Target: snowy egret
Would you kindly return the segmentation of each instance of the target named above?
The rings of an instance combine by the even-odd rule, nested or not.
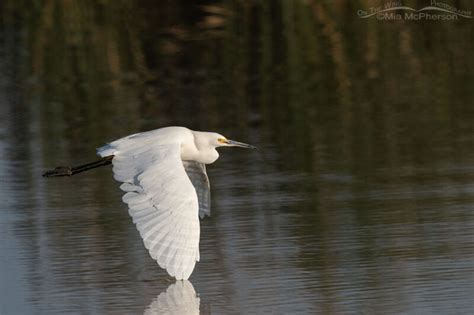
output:
[[[133,134],[107,144],[97,149],[97,154],[102,158],[95,162],[75,167],[58,167],[43,174],[44,177],[69,176],[101,166],[109,164],[113,165],[114,178],[122,183],[120,187],[125,193],[122,199],[128,205],[130,214],[152,258],[172,276],[179,280],[188,279],[199,259],[199,242],[200,234],[199,217],[210,216],[210,187],[205,165],[213,163],[219,156],[216,147],[230,147],[255,148],[251,145],[231,140],[217,133],[193,131],[184,127],[166,127],[150,131]]]

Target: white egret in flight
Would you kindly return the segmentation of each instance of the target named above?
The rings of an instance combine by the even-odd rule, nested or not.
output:
[[[213,163],[219,156],[216,147],[234,147],[255,148],[250,145],[228,139],[218,133],[193,131],[184,127],[167,127],[146,132],[138,133],[119,139],[97,149],[97,154],[102,158],[95,162],[75,167],[58,167],[43,174],[44,177],[69,176],[107,164],[113,164],[114,178],[122,183],[120,187],[125,193],[122,199],[128,205],[130,214],[152,258],[172,276],[179,280],[188,279],[199,259],[199,244],[200,232],[199,217],[210,216],[210,188],[205,165]]]

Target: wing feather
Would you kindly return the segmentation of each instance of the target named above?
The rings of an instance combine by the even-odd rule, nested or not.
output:
[[[188,279],[193,270],[196,262],[199,258],[199,211],[200,207],[196,190],[187,173],[181,160],[179,144],[157,145],[140,145],[131,138],[127,138],[128,146],[120,146],[114,153],[113,166],[114,178],[123,183],[120,187],[125,193],[122,199],[128,205],[130,214],[152,258],[156,260],[161,267],[167,270],[170,275],[180,279]],[[114,142],[106,147],[107,152],[113,149]]]
[[[210,183],[207,175],[206,170],[205,164],[192,161],[182,161],[187,174],[191,181],[196,191],[198,197],[199,207],[199,215],[201,219],[206,216],[210,216],[210,207],[211,203],[210,190]]]

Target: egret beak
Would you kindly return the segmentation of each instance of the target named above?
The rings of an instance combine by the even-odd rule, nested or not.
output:
[[[256,149],[256,147],[248,144],[232,140],[227,140],[227,142],[226,142],[228,146],[233,146],[245,148],[250,149]]]

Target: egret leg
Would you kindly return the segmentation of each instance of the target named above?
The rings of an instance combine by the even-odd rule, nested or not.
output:
[[[63,166],[56,167],[55,169],[47,171],[41,176],[45,177],[53,177],[70,176],[86,171],[102,166],[108,165],[112,163],[112,158],[113,160],[114,155],[110,155],[102,158],[100,160],[75,167]]]

